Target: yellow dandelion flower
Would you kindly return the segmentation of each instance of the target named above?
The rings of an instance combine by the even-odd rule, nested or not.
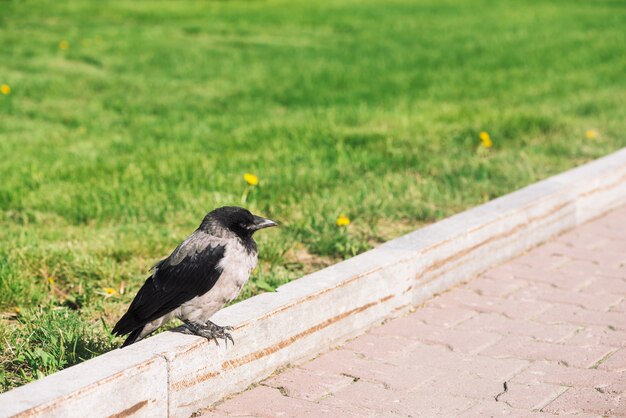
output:
[[[70,49],[69,48],[69,42],[65,40],[61,40],[58,45],[59,49],[64,50]]]
[[[17,314],[21,313],[21,309],[20,308],[16,306],[15,308],[14,306],[14,312]]]
[[[259,180],[257,176],[253,174],[249,173],[245,173],[243,176],[244,180],[246,181],[248,185],[253,186],[255,186],[259,184]]]
[[[108,295],[113,295],[117,293],[117,290],[113,288],[109,287],[106,287],[102,290]]]
[[[481,141],[482,146],[485,148],[491,148],[493,145],[493,143],[488,132],[483,131],[479,133],[479,137]]]
[[[55,281],[56,280],[52,277],[48,277],[48,279],[47,279],[49,284],[52,285],[54,285]]]
[[[1,84],[0,87],[0,92],[4,95],[9,95],[11,92],[11,88],[9,85],[5,84]]]
[[[598,138],[599,134],[596,130],[594,130],[590,129],[592,130],[587,130],[585,133],[585,137],[590,140]]]
[[[349,218],[346,216],[345,216],[342,215],[337,218],[336,223],[337,226],[342,227],[348,226],[351,222]]]

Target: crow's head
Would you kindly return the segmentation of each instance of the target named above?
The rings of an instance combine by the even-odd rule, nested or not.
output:
[[[233,232],[242,238],[249,238],[257,230],[278,225],[276,222],[253,214],[245,208],[230,206],[224,206],[216,209],[208,213],[204,219],[200,227],[208,232],[220,232],[215,229],[224,228]]]

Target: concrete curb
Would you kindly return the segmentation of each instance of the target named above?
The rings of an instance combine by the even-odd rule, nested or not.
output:
[[[274,293],[263,294],[222,310],[214,318],[216,323],[234,325],[235,347],[217,347],[200,338],[173,332],[163,333],[122,350],[117,350],[32,383],[0,395],[0,416],[56,416],[60,417],[105,416],[114,417],[137,416],[168,416],[185,417],[227,395],[243,390],[250,384],[267,376],[279,367],[325,350],[363,332],[367,328],[497,264],[502,262],[551,237],[626,203],[626,148],[611,155],[553,177],[386,243],[375,249],[282,286]]]

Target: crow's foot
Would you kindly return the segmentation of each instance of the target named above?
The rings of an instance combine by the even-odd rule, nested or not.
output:
[[[188,321],[184,321],[186,328],[194,334],[205,338],[210,341],[214,341],[218,347],[219,345],[218,338],[224,340],[226,345],[229,339],[234,346],[234,341],[230,332],[233,328],[229,326],[219,326],[208,320],[205,324],[200,323],[196,323]]]

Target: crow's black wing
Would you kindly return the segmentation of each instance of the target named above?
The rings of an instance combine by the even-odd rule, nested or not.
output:
[[[216,283],[222,273],[222,269],[219,263],[224,258],[225,246],[213,237],[201,231],[197,231],[177,247],[171,255],[154,266],[152,276],[148,278],[134,299],[125,315],[118,321],[112,332],[118,335],[124,335],[174,310],[184,303],[209,291]]]

